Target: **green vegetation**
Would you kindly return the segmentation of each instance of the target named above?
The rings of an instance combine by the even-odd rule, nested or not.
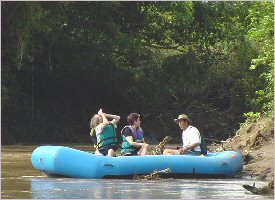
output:
[[[107,112],[122,115],[122,120],[119,128],[125,125],[127,113],[138,112],[143,116],[143,127],[147,134],[147,140],[158,143],[164,136],[171,135],[175,140],[180,139],[177,128],[172,119],[182,113],[189,114],[195,126],[199,128],[204,136],[209,138],[226,139],[238,129],[240,123],[245,121],[245,116],[254,118],[268,113],[273,118],[274,92],[274,82],[273,78],[274,66],[274,6],[272,2],[102,2],[1,2],[2,24],[2,45],[1,66],[2,144],[33,143],[49,143],[90,142],[89,133],[89,119],[100,108]]]

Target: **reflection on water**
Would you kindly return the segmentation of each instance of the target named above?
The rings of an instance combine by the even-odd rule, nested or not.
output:
[[[235,179],[166,179],[153,181],[137,180],[109,179],[84,179],[62,178],[49,178],[33,168],[31,164],[31,154],[35,147],[27,146],[6,146],[2,148],[2,161],[1,184],[2,188],[1,197],[8,199],[17,199],[21,198],[28,199],[219,199],[223,198],[236,199],[263,199],[263,196],[254,195],[242,188],[242,184],[253,184],[254,180],[249,178]],[[266,182],[257,182],[257,187],[267,184]]]
[[[43,198],[51,199],[56,198],[72,198],[76,199],[80,198],[87,199],[221,199],[219,198],[234,199],[246,198],[253,199],[262,199],[262,196],[253,195],[243,190],[241,185],[245,183],[251,184],[251,180],[238,180],[234,179],[229,180],[205,179],[166,179],[154,181],[128,180],[101,179],[97,180],[93,179],[50,178],[31,178],[31,182],[32,198],[38,199]]]

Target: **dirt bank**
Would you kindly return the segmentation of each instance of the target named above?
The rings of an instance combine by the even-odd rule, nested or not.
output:
[[[255,122],[249,124],[243,125],[240,129],[236,134],[234,138],[229,138],[228,140],[224,141],[222,145],[216,150],[235,150],[243,154],[245,163],[244,168],[244,174],[256,177],[262,180],[271,180],[274,175],[274,119],[261,118]]]

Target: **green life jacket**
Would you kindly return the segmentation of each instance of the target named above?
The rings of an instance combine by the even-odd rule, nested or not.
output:
[[[206,155],[207,153],[207,143],[206,143],[204,138],[201,134],[201,145],[200,143],[201,154]]]
[[[113,125],[112,124],[109,124],[104,128],[103,132],[96,137],[93,135],[95,135],[95,131],[91,131],[91,134],[94,145],[95,143],[95,148],[98,149],[107,146],[112,145],[117,147],[118,146],[118,142],[115,129]]]
[[[134,130],[131,126],[126,126],[122,129],[121,133],[122,135],[122,144],[121,151],[122,155],[124,153],[131,153],[139,150],[140,148],[130,145],[130,144],[127,140],[123,133],[123,132],[125,129],[126,128],[130,128],[130,129],[132,133],[133,141],[136,142],[140,142],[144,140],[143,135],[143,131],[140,127],[138,130]]]

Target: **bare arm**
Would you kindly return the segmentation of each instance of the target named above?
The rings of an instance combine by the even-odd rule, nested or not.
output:
[[[102,126],[102,132],[104,129],[108,124],[108,119],[106,117],[105,113],[102,112],[102,110],[101,108],[98,112],[98,113],[102,118],[103,119]]]
[[[196,143],[191,144],[187,146],[185,146],[183,147],[178,149],[179,152],[185,152],[189,150],[192,150],[199,145],[201,144],[198,142]]]
[[[187,147],[188,150],[192,150],[193,149],[199,145],[201,144],[198,142],[196,143],[194,143],[187,146]]]
[[[131,136],[127,136],[126,139],[130,144],[131,145],[137,147],[146,147],[149,145],[147,143],[143,143],[135,142],[133,141],[133,137]]]
[[[111,118],[115,120],[115,123],[118,123],[120,120],[120,116],[111,114],[105,114],[106,117]]]

